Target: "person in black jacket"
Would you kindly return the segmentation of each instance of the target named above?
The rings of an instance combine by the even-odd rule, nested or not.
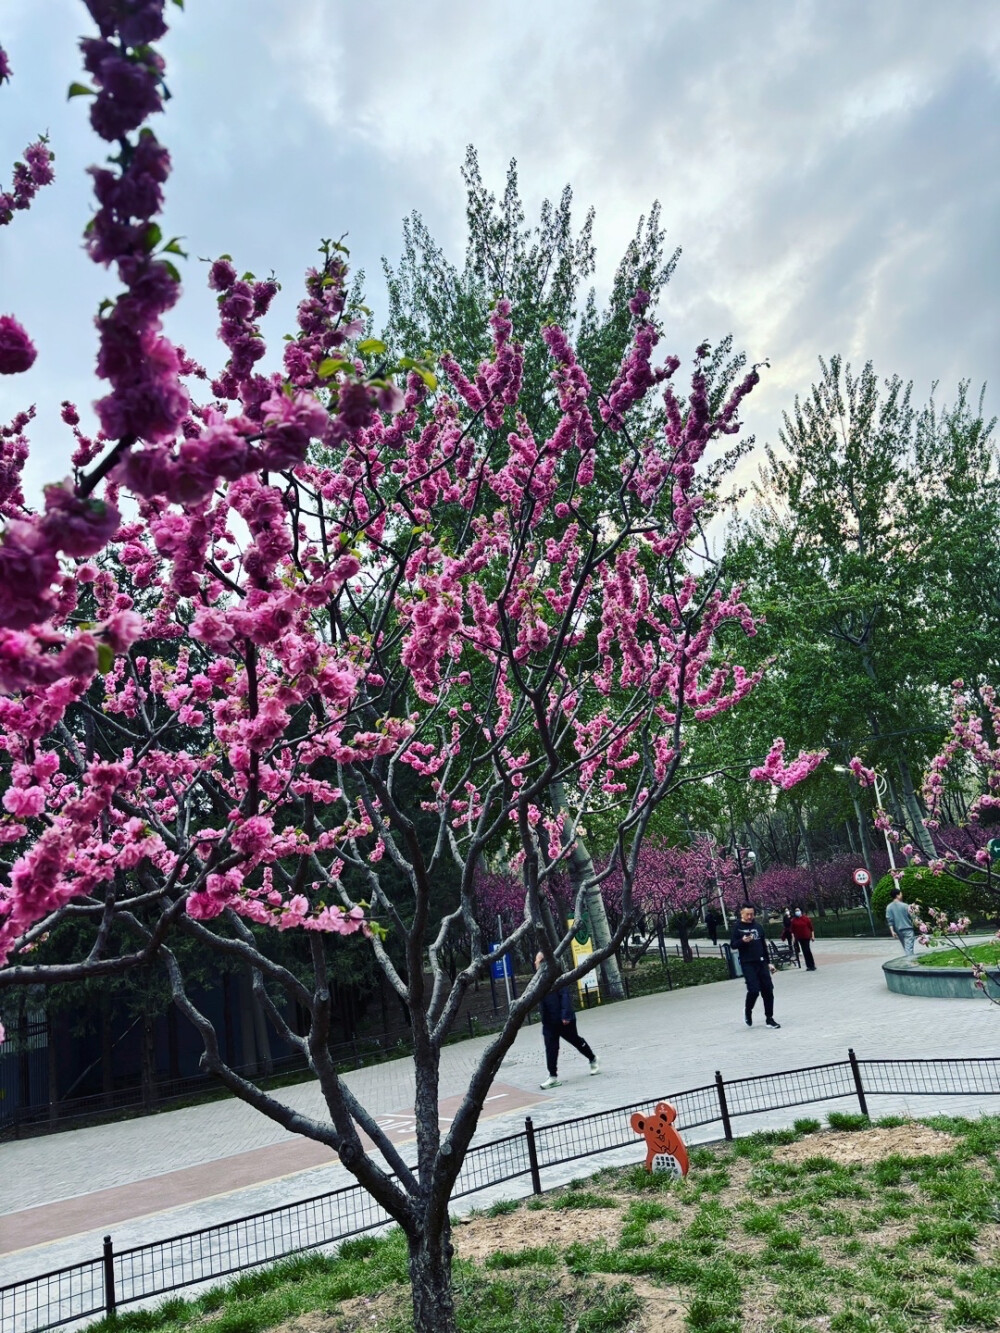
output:
[[[713,946],[717,945],[718,928],[720,921],[719,915],[714,908],[710,907],[705,914],[705,922],[706,932]]]
[[[558,1086],[557,1065],[560,1039],[565,1040],[584,1055],[590,1063],[590,1074],[595,1075],[601,1071],[598,1058],[584,1038],[578,1033],[575,1012],[569,990],[565,987],[559,987],[543,997],[540,1003],[543,1036],[548,1076],[539,1086],[544,1089]],[[536,970],[541,966],[545,956],[539,951],[535,960]]]
[[[731,947],[738,951],[747,990],[745,1002],[745,1024],[752,1027],[752,1012],[759,994],[763,996],[766,1026],[774,1028],[780,1027],[773,1017],[774,991],[771,977],[774,969],[769,963],[766,937],[763,927],[756,920],[755,907],[748,905],[740,909],[740,920],[733,924],[730,941]]]

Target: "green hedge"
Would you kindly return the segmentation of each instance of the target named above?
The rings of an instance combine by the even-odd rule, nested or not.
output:
[[[903,871],[898,881],[905,902],[918,904],[925,910],[931,907],[947,912],[950,917],[983,912],[987,907],[977,886],[960,883],[947,874],[936,875],[924,866],[908,866]],[[896,882],[889,873],[878,881],[871,895],[872,912],[878,922],[884,921],[892,890]]]

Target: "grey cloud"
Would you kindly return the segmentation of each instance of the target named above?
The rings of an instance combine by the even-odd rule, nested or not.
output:
[[[881,0],[881,4],[726,0],[694,5],[586,0],[514,0],[500,7],[431,0],[415,12],[388,0],[348,8],[318,0],[211,0],[176,14],[166,48],[173,99],[158,129],[175,157],[165,226],[189,241],[185,300],[170,330],[213,366],[222,350],[213,338],[213,309],[196,257],[229,251],[240,266],[277,274],[286,285],[268,329],[275,342],[292,321],[300,280],[320,236],[347,233],[355,262],[368,270],[378,305],[378,256],[398,254],[400,219],[414,207],[457,252],[465,223],[458,168],[467,142],[477,143],[487,175],[499,188],[508,157],[517,156],[529,205],[571,181],[581,208],[596,204],[602,285],[649,201],[661,197],[670,241],[685,253],[664,303],[669,345],[687,358],[696,341],[732,330],[753,358],[771,356],[772,371],[754,397],[748,419],[760,438],[775,438],[782,408],[809,386],[818,356],[837,351],[916,380],[919,395],[938,377],[946,394],[959,377],[985,380],[997,353],[996,182],[1000,21],[993,0]],[[62,100],[78,66],[73,37],[88,26],[82,4],[58,0],[9,0],[8,39],[17,78],[1,97],[0,173],[38,128],[49,126],[58,155],[59,184],[0,237],[1,308],[23,315],[43,353],[31,374],[0,387],[0,417],[35,395],[42,406],[33,484],[65,472],[68,450],[56,417],[59,397],[94,398],[92,314],[114,278],[94,271],[77,246],[89,206],[84,167],[99,155],[80,104]]]

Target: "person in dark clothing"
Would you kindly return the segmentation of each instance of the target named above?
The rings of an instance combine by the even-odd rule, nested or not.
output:
[[[773,1028],[780,1028],[773,1016],[774,992],[772,980],[773,966],[769,964],[766,936],[763,928],[756,920],[755,907],[748,905],[740,909],[740,920],[733,924],[730,941],[731,947],[738,952],[747,990],[745,1005],[745,1024],[752,1027],[752,1012],[759,994],[763,996],[766,1026]]]
[[[793,952],[796,963],[799,966],[799,947],[791,928],[792,912],[790,907],[784,907],[782,915],[782,925],[781,940],[789,945]]]
[[[543,997],[539,1004],[548,1076],[539,1086],[543,1089],[559,1086],[557,1068],[560,1039],[565,1040],[584,1055],[590,1064],[590,1074],[595,1075],[600,1072],[599,1061],[593,1050],[577,1030],[576,1016],[569,990],[565,987],[559,987]],[[540,951],[535,958],[536,970],[541,966],[545,957]]]
[[[718,928],[720,920],[719,915],[714,908],[709,908],[705,914],[705,925],[708,936],[713,946],[717,945],[718,941]]]
[[[795,907],[790,924],[790,931],[797,945],[801,949],[807,971],[815,971],[816,967],[811,948],[811,943],[815,937],[813,925],[810,918],[805,914],[801,908]]]

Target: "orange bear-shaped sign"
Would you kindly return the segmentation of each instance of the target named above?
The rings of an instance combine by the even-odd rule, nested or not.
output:
[[[689,1159],[684,1143],[673,1126],[676,1116],[676,1110],[670,1103],[662,1102],[656,1105],[653,1116],[646,1117],[637,1113],[632,1115],[630,1123],[633,1130],[644,1137],[647,1149],[645,1168],[651,1172],[668,1172],[679,1177],[687,1176],[689,1168]]]

